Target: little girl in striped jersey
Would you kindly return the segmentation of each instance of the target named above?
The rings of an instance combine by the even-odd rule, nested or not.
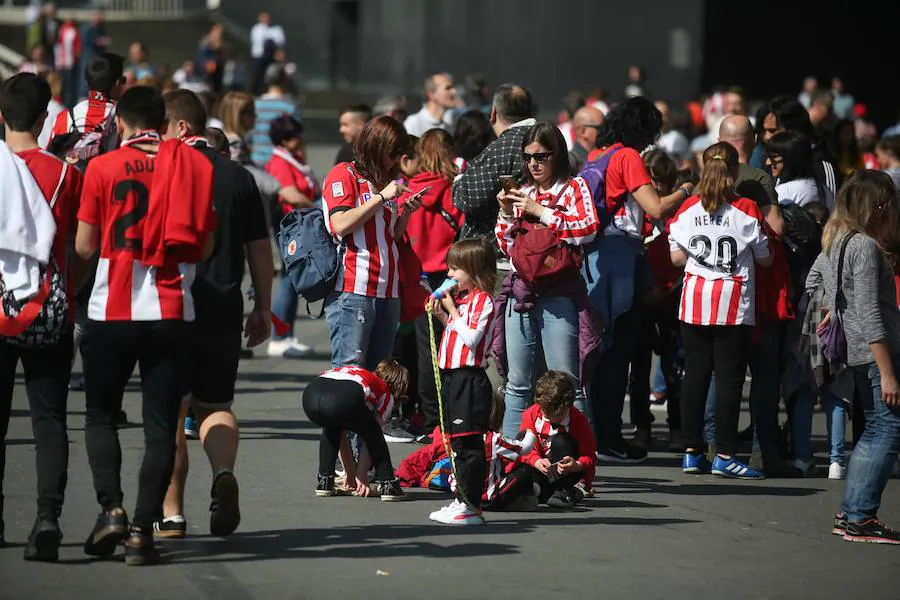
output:
[[[449,436],[457,477],[457,499],[448,506],[429,515],[431,520],[449,525],[468,525],[483,524],[480,509],[487,471],[482,435],[488,431],[492,407],[492,387],[485,370],[487,366],[494,309],[490,291],[496,287],[496,252],[486,239],[466,239],[452,246],[447,256],[448,276],[458,282],[455,292],[449,290],[438,300],[431,300],[433,313],[445,326],[438,357],[441,376],[444,433]]]
[[[763,474],[736,460],[740,407],[752,332],[756,317],[755,296],[756,274],[754,265],[769,266],[773,260],[762,224],[762,214],[756,202],[736,195],[735,186],[739,165],[737,152],[729,143],[718,143],[709,147],[703,155],[705,170],[694,195],[684,202],[670,224],[670,250],[672,263],[685,269],[679,313],[685,356],[685,374],[682,386],[682,423],[686,444],[683,471],[690,474],[709,472],[710,466],[703,453],[704,441],[703,430],[706,399],[712,372],[716,378],[716,456],[711,468],[713,474],[737,479],[762,479]]]

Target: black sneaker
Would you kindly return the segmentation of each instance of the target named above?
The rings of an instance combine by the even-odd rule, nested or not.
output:
[[[844,536],[845,541],[883,544],[900,545],[900,532],[894,530],[874,517],[860,523],[847,522],[847,527]]]
[[[124,543],[125,549],[125,564],[131,566],[141,566],[154,565],[160,563],[160,555],[154,543],[153,536],[150,532],[133,527],[130,532]]]
[[[377,482],[377,486],[378,492],[383,502],[395,502],[407,500],[408,496],[402,490],[397,479],[387,481]]]
[[[622,464],[635,464],[640,463],[647,459],[648,451],[623,441],[614,448],[607,447],[598,449],[597,454],[597,460],[603,462]]]
[[[548,499],[547,504],[549,507],[558,509],[569,510],[575,507],[575,500],[574,493],[569,488],[564,488],[555,491],[552,496]]]
[[[335,477],[332,475],[317,474],[318,485],[315,492],[317,497],[331,497],[335,495]]]
[[[98,516],[95,526],[84,545],[84,553],[91,556],[107,557],[112,555],[128,534],[129,530],[127,515],[123,512],[119,514],[111,514],[107,512],[102,512]]]
[[[846,532],[848,523],[846,517],[845,513],[841,512],[837,512],[834,516],[833,528],[831,533],[834,535],[844,536]]]
[[[59,548],[62,536],[57,521],[48,518],[38,517],[35,522],[24,551],[24,559],[28,561],[49,562],[57,562],[59,555]]]
[[[398,418],[394,418],[387,423],[383,429],[384,438],[387,443],[412,443],[417,437],[407,431],[402,420]]]
[[[156,537],[170,539],[182,539],[186,536],[187,523],[183,516],[177,514],[176,516],[165,518],[160,521],[156,521],[153,526],[153,535]]]
[[[221,537],[229,535],[235,531],[240,523],[241,517],[239,505],[239,490],[237,481],[233,473],[229,471],[221,471],[216,475],[212,486],[211,495],[212,499],[210,507],[210,531],[213,536]]]

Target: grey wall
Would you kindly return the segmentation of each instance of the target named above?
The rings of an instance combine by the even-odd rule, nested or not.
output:
[[[669,101],[682,102],[699,91],[702,70],[703,0],[646,0],[628,3],[594,0],[359,0],[356,84],[368,89],[418,91],[426,73],[446,70],[460,77],[471,72],[482,72],[491,84],[513,81],[530,87],[543,110],[556,110],[562,96],[571,89],[589,90],[601,83],[615,99],[623,93],[629,64],[640,64],[649,72],[648,91],[663,90]],[[271,0],[265,4],[287,31],[290,55],[307,79],[331,81],[331,1],[322,0]],[[223,0],[222,12],[228,17],[252,26],[259,6],[242,0]],[[680,28],[690,46],[681,68],[671,66],[670,31]]]

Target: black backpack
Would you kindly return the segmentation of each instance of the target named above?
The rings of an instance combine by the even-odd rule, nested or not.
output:
[[[112,110],[103,122],[92,131],[82,133],[78,131],[73,119],[72,129],[66,134],[55,137],[48,146],[47,150],[51,153],[76,167],[83,173],[86,168],[87,164],[92,158],[114,150],[118,147],[119,139],[119,133],[115,121],[115,110]]]
[[[809,270],[821,251],[822,228],[813,216],[806,210],[797,204],[785,203],[780,206],[784,224],[782,239],[785,249],[791,277],[792,299],[805,288],[805,281]]]

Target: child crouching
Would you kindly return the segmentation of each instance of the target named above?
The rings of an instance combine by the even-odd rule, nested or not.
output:
[[[396,399],[405,398],[409,378],[407,370],[394,360],[386,360],[381,362],[373,373],[359,367],[351,366],[332,369],[320,375],[307,386],[303,395],[303,407],[309,420],[323,427],[319,448],[319,463],[317,496],[326,497],[335,495],[335,463],[340,453],[346,474],[346,483],[360,496],[371,496],[367,474],[370,464],[374,464],[377,494],[387,503],[407,499],[395,477],[388,448],[382,431],[385,416],[390,415]],[[358,464],[354,462],[348,438],[344,434],[349,431],[359,435],[361,444]]]
[[[596,443],[588,420],[574,405],[576,394],[574,382],[570,376],[562,372],[548,371],[538,381],[535,388],[535,404],[524,412],[521,425],[521,432],[533,432],[537,439],[533,451],[522,459],[539,487],[539,501],[553,508],[570,509],[583,498],[583,493],[575,487],[582,480],[589,491],[594,477],[596,458]]]
[[[496,278],[496,254],[488,242],[481,239],[469,239],[456,243],[447,254],[448,276],[457,282],[456,293],[445,292],[440,300],[432,300],[432,313],[445,325],[438,358],[441,375],[441,401],[443,405],[443,432],[449,436],[457,478],[457,499],[444,509],[431,513],[430,520],[449,525],[475,525],[484,523],[480,510],[487,472],[483,436],[489,429],[493,393],[491,384],[485,370],[488,365],[490,334],[493,323],[493,301],[489,290],[494,290]]]

